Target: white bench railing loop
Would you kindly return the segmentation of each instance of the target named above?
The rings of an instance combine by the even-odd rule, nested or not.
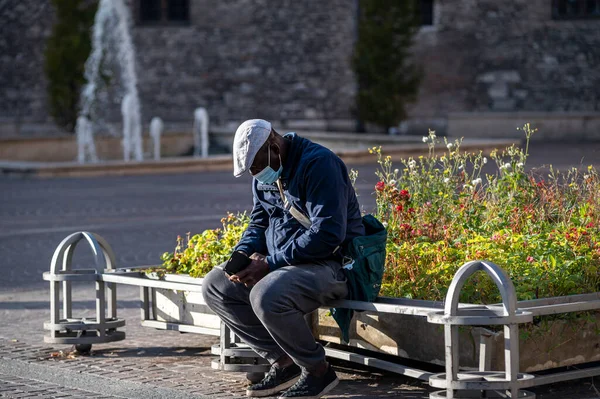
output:
[[[430,393],[430,399],[448,398],[457,399],[478,397],[495,398],[534,398],[535,394],[520,389],[532,385],[533,375],[519,373],[519,343],[518,324],[533,321],[533,313],[517,309],[517,300],[514,286],[505,271],[493,263],[486,261],[474,261],[464,264],[455,275],[447,292],[444,310],[433,312],[428,315],[429,323],[444,324],[445,356],[445,373],[436,374],[430,377],[429,382],[431,386],[446,390]],[[479,371],[459,371],[459,326],[489,326],[491,325],[504,325],[504,343],[505,371],[486,370],[489,365],[489,354],[486,349],[485,340],[482,340]],[[500,292],[502,299],[501,306],[481,306],[466,308],[459,308],[459,295],[467,279],[477,271],[483,271],[494,281]]]
[[[74,344],[79,348],[91,348],[91,344],[119,341],[125,339],[125,333],[116,330],[125,325],[125,320],[117,319],[116,302],[116,284],[103,281],[102,277],[104,273],[115,269],[115,258],[112,250],[106,241],[99,235],[87,232],[77,232],[66,237],[57,247],[52,258],[50,271],[43,274],[43,279],[50,282],[50,322],[44,323],[44,329],[49,330],[50,334],[44,337],[44,342],[58,344]],[[72,282],[95,282],[96,300],[96,314],[95,318],[73,317],[72,304]],[[73,270],[72,265],[72,260],[75,247],[82,241],[87,242],[93,253],[94,259],[94,268]],[[63,288],[62,319],[60,315],[60,282]]]

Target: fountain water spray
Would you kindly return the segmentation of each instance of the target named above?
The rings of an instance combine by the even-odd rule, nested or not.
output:
[[[163,129],[163,123],[160,117],[155,117],[151,119],[150,128],[150,135],[153,140],[153,151],[155,160],[160,160],[160,142],[161,136]]]
[[[78,149],[78,163],[85,163],[86,155],[91,162],[97,162],[98,160],[94,143],[93,139],[92,126],[90,122],[87,118],[83,116],[78,116],[76,124],[77,139]]]
[[[194,112],[194,123],[193,127],[194,141],[194,156],[200,156],[204,158],[208,157],[209,138],[208,136],[209,118],[208,114],[205,108],[199,107]]]
[[[92,51],[86,63],[85,74],[87,82],[81,93],[81,107],[80,116],[86,117],[91,124],[90,131],[94,131],[96,127],[104,125],[102,110],[111,108],[104,105],[100,106],[98,102],[107,96],[108,86],[117,80],[120,89],[117,93],[117,98],[123,98],[121,109],[123,116],[123,141],[124,159],[129,160],[132,154],[137,161],[143,160],[141,133],[140,103],[137,88],[137,76],[135,70],[135,53],[129,29],[130,25],[130,18],[129,11],[123,0],[100,0],[93,27],[92,44]],[[85,162],[86,155],[78,154],[79,162]],[[76,129],[77,135],[87,135],[85,131]],[[93,138],[90,134],[89,144],[94,147]],[[113,129],[108,125],[108,131]]]
[[[139,114],[139,103],[138,98],[128,93],[124,98],[121,105],[121,109],[123,120],[123,140],[124,160],[129,161],[132,155],[135,160],[141,161],[143,158],[142,148],[141,129]]]

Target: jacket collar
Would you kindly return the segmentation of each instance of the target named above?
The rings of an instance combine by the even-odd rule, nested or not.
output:
[[[286,133],[283,137],[291,140],[286,159],[284,163],[282,172],[281,179],[285,181],[289,181],[293,175],[293,174],[296,169],[301,157],[303,144],[303,139],[294,132],[289,132],[291,133]]]

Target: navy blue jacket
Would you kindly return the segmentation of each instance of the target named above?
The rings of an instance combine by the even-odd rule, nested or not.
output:
[[[256,252],[267,255],[266,259],[271,270],[290,265],[318,262],[327,259],[339,259],[339,254],[332,254],[338,246],[343,246],[354,238],[365,234],[358,201],[350,180],[346,166],[341,159],[328,149],[292,133],[288,133],[284,137],[291,140],[281,177],[284,193],[292,204],[311,219],[312,226],[307,230],[285,209],[276,184],[262,184],[253,178],[253,207],[250,224],[235,249],[250,255]]]

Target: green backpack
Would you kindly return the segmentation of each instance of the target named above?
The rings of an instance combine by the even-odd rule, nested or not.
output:
[[[351,267],[345,266],[343,271],[347,279],[348,291],[347,299],[352,300],[372,302],[378,297],[380,290],[384,272],[386,253],[387,232],[384,226],[371,214],[363,216],[362,220],[365,227],[365,236],[356,237],[345,247],[343,255],[352,259]],[[346,308],[331,308],[333,317],[342,331],[342,337],[345,342],[349,342],[349,330],[354,311]]]

